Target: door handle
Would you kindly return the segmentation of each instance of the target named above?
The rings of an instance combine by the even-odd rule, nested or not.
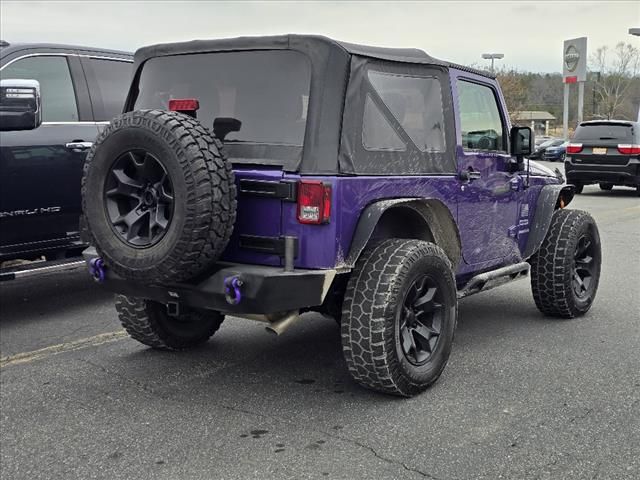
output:
[[[71,150],[78,151],[86,150],[91,148],[94,142],[75,141],[73,142],[66,143],[66,148]]]
[[[458,178],[463,181],[468,182],[472,182],[481,178],[481,172],[470,168],[469,170],[463,171],[459,173]]]

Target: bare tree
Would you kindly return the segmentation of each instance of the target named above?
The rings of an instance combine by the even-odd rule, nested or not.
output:
[[[640,68],[640,49],[620,41],[612,50],[605,46],[598,48],[595,53],[591,55],[590,61],[592,71],[601,73],[594,83],[594,90],[597,101],[599,117],[609,119],[617,117],[628,118],[634,118],[638,114],[631,111],[631,99],[629,95],[633,81],[637,79]]]
[[[528,97],[528,90],[524,75],[513,69],[500,68],[495,74],[500,86],[507,105],[507,108],[513,124],[519,113],[526,109]]]

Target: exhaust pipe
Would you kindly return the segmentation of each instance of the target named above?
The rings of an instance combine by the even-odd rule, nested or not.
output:
[[[270,324],[266,328],[267,331],[276,335],[280,335],[300,318],[299,311],[294,311],[289,312],[278,318],[274,320],[270,320]]]

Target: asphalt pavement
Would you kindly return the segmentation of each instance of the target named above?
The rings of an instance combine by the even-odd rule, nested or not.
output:
[[[229,317],[208,345],[183,353],[156,352],[128,338],[121,331],[110,295],[91,282],[83,270],[0,284],[0,478],[5,479],[402,479],[623,479],[640,478],[640,199],[629,188],[603,192],[592,185],[570,205],[590,211],[598,222],[603,244],[602,278],[596,301],[587,316],[565,322],[542,317],[534,305],[528,279],[461,300],[458,330],[451,359],[438,384],[413,399],[399,399],[363,390],[350,379],[342,355],[337,324],[316,314],[307,314],[281,337],[268,336],[261,324]]]

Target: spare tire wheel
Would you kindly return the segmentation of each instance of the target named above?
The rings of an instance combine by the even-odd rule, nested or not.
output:
[[[139,110],[117,116],[99,136],[86,159],[82,184],[82,204],[88,230],[99,253],[104,259],[106,265],[123,278],[138,281],[165,282],[184,281],[203,273],[222,253],[232,232],[236,214],[236,192],[232,168],[223,151],[222,144],[197,120],[181,113],[156,110]]]

